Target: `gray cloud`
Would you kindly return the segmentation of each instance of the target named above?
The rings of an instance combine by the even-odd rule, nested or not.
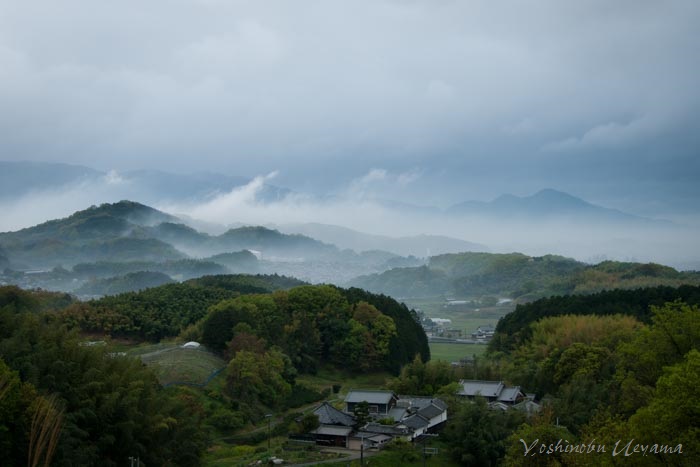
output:
[[[599,183],[609,184],[608,196],[621,201],[624,193],[652,182],[681,197],[700,176],[698,164],[699,68],[698,57],[700,4],[692,0],[678,1],[500,2],[340,1],[268,2],[208,0],[97,2],[87,0],[10,2],[0,1],[0,153],[3,159],[54,160],[96,166],[104,170],[158,167],[182,171],[207,168],[249,176],[279,170],[279,184],[330,191],[379,167],[393,174],[421,173],[421,183],[414,183],[404,195],[444,203],[470,198],[487,198],[506,191],[529,192],[547,185],[584,194],[600,193]],[[678,170],[689,179],[678,183]]]

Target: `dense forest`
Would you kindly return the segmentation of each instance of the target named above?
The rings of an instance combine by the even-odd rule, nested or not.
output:
[[[354,289],[305,285],[296,280],[279,276],[237,276],[211,276],[81,303],[68,294],[22,290],[13,286],[0,287],[0,432],[7,465],[22,465],[30,459],[53,459],[52,465],[122,465],[128,456],[139,456],[146,465],[197,465],[213,431],[235,429],[273,409],[283,410],[320,399],[323,395],[296,382],[297,374],[314,373],[323,365],[352,372],[398,370],[417,355],[429,360],[428,342],[414,312],[390,298]],[[163,389],[148,366],[93,339],[126,338],[133,342],[179,336],[183,340],[197,339],[224,359],[224,387],[205,404],[185,386]]]
[[[2,287],[0,293],[0,446],[4,465],[124,465],[128,456],[139,456],[148,465],[197,465],[201,454],[207,443],[205,431],[201,429],[201,415],[194,412],[177,391],[163,391],[153,374],[137,360],[113,356],[103,347],[80,345],[84,340],[63,324],[55,312],[66,304],[67,296],[57,294],[23,292],[13,287]]]
[[[617,289],[588,295],[564,295],[545,298],[529,303],[517,305],[514,311],[500,319],[496,327],[497,335],[490,343],[490,350],[495,351],[507,351],[518,345],[531,336],[531,324],[543,318],[565,315],[629,315],[642,322],[649,323],[652,317],[651,306],[660,306],[668,302],[679,300],[692,305],[700,305],[700,286],[685,285],[676,288],[663,286],[626,290]]]

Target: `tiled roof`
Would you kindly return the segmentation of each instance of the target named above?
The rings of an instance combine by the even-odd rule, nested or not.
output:
[[[398,395],[399,398],[397,402],[397,406],[405,407],[409,408],[420,409],[431,406],[435,406],[443,410],[447,409],[445,402],[439,399],[428,396],[420,396]]]
[[[371,433],[378,433],[390,435],[401,435],[406,434],[406,431],[396,427],[397,426],[383,425],[376,423],[368,423],[363,429],[363,431]]]
[[[442,414],[444,410],[431,403],[429,406],[424,407],[417,412],[419,415],[429,420]]]
[[[392,418],[396,421],[400,421],[407,414],[407,410],[405,408],[399,407],[395,407],[390,410],[389,411],[387,415]]]
[[[395,397],[394,393],[390,391],[357,390],[351,390],[347,395],[345,399],[345,403],[357,403],[365,401],[371,404],[388,404],[393,397]]]
[[[417,414],[409,417],[401,421],[401,425],[402,424],[414,430],[419,429],[425,427],[429,425],[429,421]]]
[[[526,400],[514,405],[513,408],[530,414],[538,412],[541,410],[540,404],[530,400]]]
[[[402,395],[398,396],[397,406],[418,409],[425,407],[431,404],[433,400],[433,398],[429,396],[420,396]]]
[[[460,383],[461,389],[458,393],[459,395],[472,396],[480,395],[483,397],[498,397],[503,389],[504,387],[503,382],[470,380],[461,380]]]
[[[315,430],[311,432],[313,433],[322,435],[339,436],[348,436],[352,431],[352,427],[345,427],[333,426],[321,425]]]
[[[336,409],[326,402],[324,403],[312,412],[318,417],[320,425],[332,425],[351,426],[355,424],[355,417]]]
[[[376,434],[374,435],[369,437],[365,439],[367,439],[374,443],[381,444],[393,439],[393,437],[388,435],[380,434]]]
[[[495,401],[489,403],[489,407],[493,409],[499,409],[503,411],[507,411],[509,407],[509,406],[501,402]]]
[[[519,386],[504,388],[498,398],[498,401],[503,402],[515,402],[521,393]]]
[[[432,404],[437,407],[443,410],[447,410],[448,407],[446,403],[440,399],[439,398],[435,398],[432,400]]]

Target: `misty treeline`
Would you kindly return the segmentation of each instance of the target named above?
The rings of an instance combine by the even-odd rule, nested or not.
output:
[[[304,284],[296,279],[277,276],[220,275],[222,276],[207,276],[181,283],[169,284],[136,292],[131,292],[84,302],[77,301],[59,312],[63,320],[71,327],[76,327],[84,331],[119,337],[156,342],[163,338],[176,336],[187,326],[193,324],[205,316],[209,307],[223,300],[237,297],[241,294],[254,293],[266,293],[277,289]]]
[[[494,294],[526,301],[554,295],[569,294],[589,294],[610,289],[633,289],[663,285],[675,287],[685,284],[700,284],[700,272],[680,272],[670,267],[651,263],[647,264],[626,262],[605,261],[595,265],[590,265],[565,257],[554,255],[534,257],[519,253],[500,254],[467,252],[430,257],[428,265],[393,269],[380,273],[359,277],[351,281],[352,285],[378,293],[384,293],[400,297],[431,297],[445,295],[468,297]]]
[[[346,371],[397,371],[416,355],[429,359],[428,341],[413,312],[389,297],[375,295],[356,289],[303,285],[294,279],[277,276],[212,276],[179,284],[173,284],[89,302],[78,302],[67,294],[22,290],[13,286],[0,287],[0,427],[9,465],[23,465],[34,448],[32,433],[42,428],[32,422],[39,410],[51,400],[55,435],[50,441],[54,465],[122,465],[129,456],[138,456],[148,465],[196,465],[214,433],[227,433],[258,419],[271,410],[283,411],[319,400],[328,395],[296,383],[297,374],[314,373],[323,366],[340,368]],[[88,345],[97,335],[132,339],[132,343],[169,337],[199,340],[226,359],[222,386],[206,393],[185,387],[162,388],[153,373],[137,359],[112,351],[110,346]]]

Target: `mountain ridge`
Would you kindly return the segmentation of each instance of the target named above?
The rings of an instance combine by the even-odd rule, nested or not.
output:
[[[648,218],[627,213],[620,210],[597,205],[565,192],[549,188],[544,188],[531,195],[525,196],[518,196],[510,194],[501,195],[489,202],[481,201],[467,201],[450,206],[446,211],[449,214],[488,217],[532,218],[537,219],[566,218],[579,221],[588,222],[592,220],[621,223],[631,223],[668,225],[673,223],[669,221]]]
[[[490,251],[486,245],[441,235],[422,234],[418,235],[393,237],[384,235],[370,234],[338,225],[318,223],[299,223],[293,224],[272,225],[280,230],[289,233],[299,233],[326,242],[333,244],[341,248],[348,248],[358,252],[376,250],[386,251],[403,256],[427,257],[436,254],[466,251]]]

